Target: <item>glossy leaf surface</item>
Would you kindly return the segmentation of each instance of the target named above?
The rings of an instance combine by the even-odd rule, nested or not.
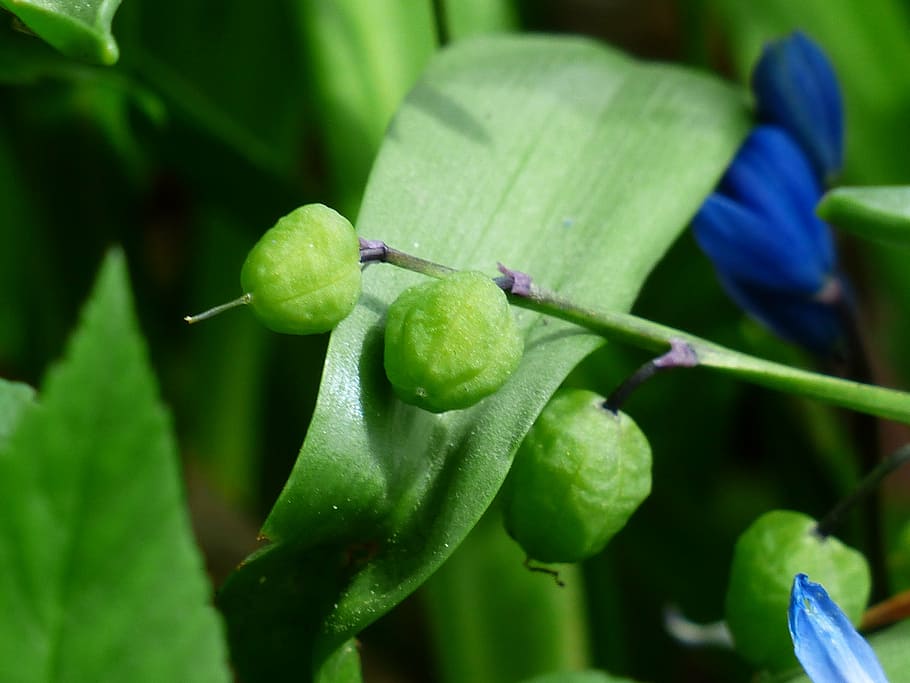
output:
[[[111,22],[121,0],[0,0],[0,5],[16,15],[26,27],[67,56],[107,65],[116,63],[120,52],[111,32]]]
[[[393,120],[370,179],[357,228],[362,235],[455,267],[494,273],[497,260],[533,274],[534,279],[580,303],[627,310],[651,267],[685,226],[734,153],[750,122],[740,93],[717,81],[678,68],[640,63],[588,41],[537,37],[469,39],[438,55]],[[418,275],[375,265],[364,274],[364,296],[352,315],[337,328],[331,340],[318,404],[297,464],[262,532],[273,542],[238,571],[221,595],[239,668],[263,675],[262,660],[274,667],[313,664],[413,591],[454,550],[492,501],[508,471],[514,451],[544,403],[575,364],[603,341],[576,327],[516,309],[527,347],[519,369],[501,390],[470,409],[434,415],[397,402],[381,368],[384,311],[402,289],[420,280]]]
[[[889,244],[910,246],[910,186],[844,187],[832,190],[823,197],[818,207],[818,213],[823,218],[839,228],[869,239]]]
[[[27,385],[0,379],[0,449],[5,445],[6,441],[17,425],[21,416],[34,397],[34,390]]]

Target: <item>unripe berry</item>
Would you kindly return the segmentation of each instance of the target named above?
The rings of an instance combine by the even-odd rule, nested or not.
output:
[[[251,307],[263,324],[274,331],[292,334],[312,334],[331,330],[351,312],[361,293],[360,247],[358,237],[349,221],[332,209],[320,204],[311,204],[300,207],[282,218],[266,232],[249,253],[241,271],[241,285]]]
[[[503,491],[504,512],[506,529],[532,559],[544,562],[575,562],[592,556],[601,551],[612,537],[619,531],[651,491],[651,453],[647,438],[625,413],[614,413],[603,407],[604,398],[591,391],[561,388],[552,398],[529,431],[519,449]]]
[[[477,272],[456,272],[440,280],[424,283],[405,290],[389,308],[385,336],[384,361],[387,375],[397,395],[403,401],[433,412],[467,408],[499,389],[518,366],[523,352],[523,340],[515,322],[505,294],[489,277]]]
[[[738,651],[754,665],[774,670],[798,666],[788,628],[787,613],[794,576],[798,573],[805,573],[824,585],[830,596],[854,623],[858,622],[868,599],[870,588],[870,574],[867,562],[862,554],[830,536],[823,538],[815,533],[816,523],[811,517],[797,512],[779,510],[764,514],[741,535],[736,544],[726,600],[726,619]]]

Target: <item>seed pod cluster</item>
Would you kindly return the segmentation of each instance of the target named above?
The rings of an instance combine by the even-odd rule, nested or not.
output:
[[[433,412],[467,408],[499,389],[518,366],[523,352],[523,340],[503,291],[489,277],[477,272],[455,272],[446,277],[409,288],[389,307],[385,340],[384,362],[388,378],[401,400]],[[186,319],[191,322],[202,320],[234,306],[248,304],[262,323],[273,331],[294,334],[310,334],[330,331],[352,311],[361,293],[361,243],[349,221],[333,210],[319,203],[300,207],[284,217],[268,230],[250,251],[241,269],[242,298]]]

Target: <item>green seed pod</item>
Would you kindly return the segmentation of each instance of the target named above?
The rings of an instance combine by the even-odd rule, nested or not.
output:
[[[651,490],[651,452],[647,439],[631,418],[623,413],[616,414],[603,407],[604,398],[591,391],[561,388],[546,406],[522,442],[503,490],[505,528],[532,559],[544,562],[575,562],[592,556],[601,551],[612,537],[624,526]]]
[[[753,664],[776,671],[798,666],[788,629],[787,613],[793,579],[797,573],[805,573],[824,586],[831,597],[854,623],[858,622],[868,599],[870,588],[870,574],[867,562],[862,554],[832,537],[821,538],[815,532],[816,522],[809,516],[791,511],[779,510],[764,514],[741,535],[736,544],[726,599],[726,619],[738,651]]]
[[[312,334],[331,330],[351,312],[361,293],[361,274],[359,240],[350,222],[332,209],[320,204],[311,204],[300,207],[282,218],[266,232],[249,253],[241,271],[241,286],[249,299],[248,303],[262,323],[273,331],[292,334]]]
[[[435,412],[466,408],[498,390],[518,366],[523,352],[523,340],[512,315],[506,296],[490,278],[478,272],[457,272],[443,279],[418,285],[405,290],[389,308],[385,335],[384,362],[387,375],[396,393],[402,401]]]

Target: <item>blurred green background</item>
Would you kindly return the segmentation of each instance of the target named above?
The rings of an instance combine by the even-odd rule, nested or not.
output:
[[[190,330],[181,317],[239,294],[239,268],[249,247],[277,218],[304,202],[322,201],[355,218],[371,162],[392,113],[440,42],[434,4],[417,0],[282,0],[270,3],[125,0],[112,23],[121,58],[115,67],[100,67],[71,61],[17,28],[8,13],[0,17],[0,376],[37,385],[48,363],[58,356],[107,246],[125,246],[141,321],[166,401],[175,415],[195,529],[216,587],[256,542],[256,532],[290,471],[315,402],[327,337],[290,338],[269,333],[242,311]],[[602,555],[585,564],[583,590],[588,623],[576,635],[594,665],[643,680],[749,680],[749,669],[725,649],[685,648],[663,629],[663,610],[672,604],[696,622],[720,619],[733,540],[757,515],[776,506],[822,515],[855,478],[843,414],[696,370],[659,379],[632,399],[627,408],[650,438],[655,455],[653,495]],[[900,0],[767,2],[638,0],[448,0],[444,33],[452,40],[487,31],[540,31],[588,34],[647,59],[672,60],[743,81],[762,41],[800,26],[825,47],[841,75],[848,106],[848,153],[845,183],[910,183],[910,6]],[[812,362],[750,324],[723,295],[706,260],[686,235],[653,273],[634,312],[736,348],[798,365]],[[910,376],[910,270],[906,253],[840,238],[843,264],[855,283],[878,382],[906,388]],[[362,635],[366,680],[458,680],[458,665],[446,651],[453,626],[438,615],[447,608],[432,584]],[[908,477],[898,475],[885,490],[894,563],[893,589],[910,588],[910,536],[901,523],[908,511]],[[593,355],[569,380],[606,393],[645,357],[630,350],[623,365]],[[905,431],[890,425],[881,428],[882,449],[890,450],[908,439]],[[473,538],[440,575],[448,591],[462,559],[472,552]],[[467,608],[488,598],[469,581],[458,594]],[[476,535],[503,533],[492,512]]]

